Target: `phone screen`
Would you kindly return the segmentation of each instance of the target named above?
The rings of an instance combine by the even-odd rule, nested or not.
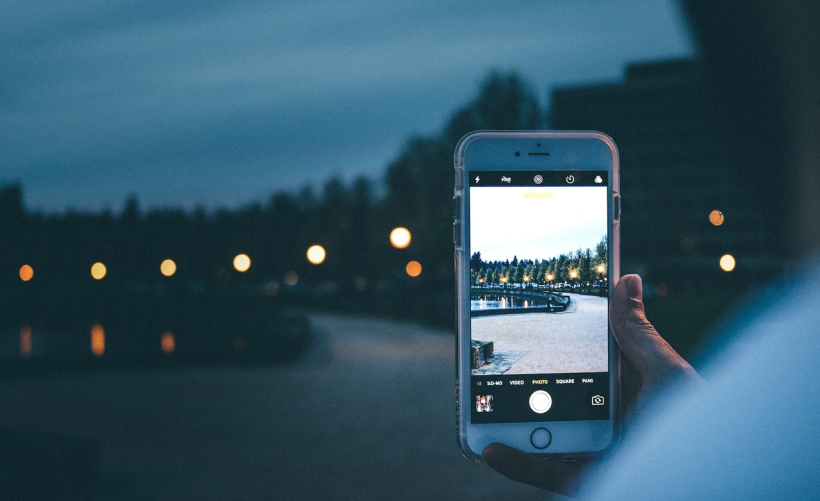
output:
[[[604,171],[476,171],[469,171],[469,216],[468,247],[470,282],[470,319],[471,421],[475,424],[609,419],[609,339],[608,330],[609,254],[608,173]]]

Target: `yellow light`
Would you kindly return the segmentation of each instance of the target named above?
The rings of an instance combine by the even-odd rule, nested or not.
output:
[[[173,333],[169,330],[164,332],[161,337],[161,348],[164,354],[168,354],[173,353],[175,349],[175,338]]]
[[[549,273],[546,276],[547,280],[552,281],[553,279],[553,275]]]
[[[570,270],[569,275],[569,277],[573,279],[577,277],[577,275],[578,275],[576,270]]]
[[[719,226],[723,224],[724,220],[724,215],[721,211],[717,210],[713,210],[709,215],[709,222],[715,226]]]
[[[422,266],[419,262],[414,260],[407,263],[406,268],[406,273],[411,277],[417,277],[421,274],[422,270]],[[483,279],[480,279],[480,282],[483,282]]]
[[[403,249],[409,246],[411,242],[412,237],[410,232],[407,228],[401,227],[397,227],[391,231],[390,235],[390,239],[391,243],[394,247],[399,249]]]
[[[502,277],[501,280],[502,283],[507,283],[507,279],[506,277]]]
[[[27,325],[23,325],[20,330],[20,351],[22,356],[27,357],[31,354],[32,348],[32,331],[31,327]]]
[[[314,245],[309,247],[306,253],[308,261],[313,264],[316,265],[323,263],[326,257],[326,251],[322,246],[318,245]]]
[[[162,275],[169,277],[175,274],[177,267],[174,261],[170,259],[165,259],[167,260],[162,261],[160,268]]]
[[[94,279],[99,280],[103,279],[107,273],[107,269],[105,265],[101,262],[97,262],[92,265],[91,270],[91,274]]]
[[[98,324],[94,324],[91,329],[91,350],[94,355],[95,356],[99,357],[103,355],[105,351],[105,335],[104,328]]]
[[[529,281],[529,277],[528,276],[524,276],[524,281],[527,282]]]
[[[605,271],[605,267],[603,264],[599,264],[596,269],[598,273],[604,273]]]
[[[293,286],[297,284],[298,282],[298,274],[294,271],[289,271],[284,274],[284,280],[285,284],[289,286]]]
[[[251,261],[248,255],[241,253],[234,257],[233,264],[234,268],[238,271],[244,273],[249,269],[251,265]]]
[[[736,263],[735,258],[729,254],[725,254],[720,259],[720,266],[722,270],[726,272],[730,272],[734,270]]]
[[[19,275],[22,281],[27,282],[32,279],[34,273],[33,269],[30,265],[26,264],[21,267],[19,271]]]

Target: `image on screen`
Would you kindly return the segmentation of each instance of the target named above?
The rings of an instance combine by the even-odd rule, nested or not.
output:
[[[604,373],[608,371],[607,186],[470,186],[470,258],[469,262],[471,309],[471,372],[474,376],[489,375],[588,373]]]

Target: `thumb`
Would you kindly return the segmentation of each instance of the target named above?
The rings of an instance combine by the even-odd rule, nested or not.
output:
[[[614,289],[610,306],[610,324],[616,341],[622,353],[639,373],[644,385],[657,386],[672,377],[688,375],[699,378],[694,370],[659,334],[646,317],[642,297],[642,279],[637,275],[627,275],[622,278]]]

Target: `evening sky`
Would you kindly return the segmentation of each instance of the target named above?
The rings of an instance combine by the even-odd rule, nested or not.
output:
[[[0,63],[4,75],[0,88],[0,183],[21,182],[29,208],[46,210],[118,208],[133,193],[146,206],[235,206],[266,198],[274,191],[293,190],[306,183],[319,186],[333,175],[349,180],[361,173],[377,181],[412,134],[436,134],[452,113],[475,95],[479,81],[492,69],[517,71],[527,79],[543,102],[552,86],[618,80],[626,63],[692,56],[694,51],[677,4],[664,0],[457,1],[425,0],[410,2],[306,0],[294,2],[248,0],[187,2],[151,0],[57,0],[46,2],[9,0],[0,7]]]

